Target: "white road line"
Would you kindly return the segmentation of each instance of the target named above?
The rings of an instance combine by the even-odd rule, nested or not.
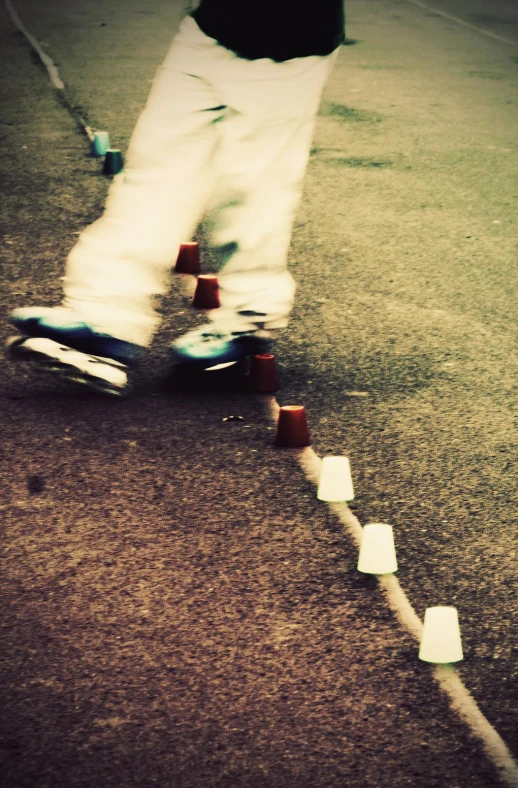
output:
[[[434,667],[434,676],[442,690],[448,694],[452,708],[481,742],[489,758],[498,772],[502,780],[508,788],[518,788],[518,764],[497,731],[485,717],[453,667],[438,665]],[[395,575],[382,575],[377,578],[390,607],[403,627],[419,642],[423,625]],[[322,460],[311,447],[291,450],[296,456],[308,480],[317,486],[319,481]],[[361,542],[362,527],[359,521],[345,503],[326,503],[347,530],[358,548]],[[272,395],[267,402],[272,422],[276,424],[279,416],[280,406]]]
[[[434,676],[443,690],[449,695],[452,707],[465,722],[476,737],[480,740],[504,783],[510,788],[518,788],[518,765],[498,733],[485,717],[455,670],[448,666],[436,666],[434,670]]]
[[[25,37],[31,46],[35,51],[46,68],[50,79],[55,88],[60,91],[67,109],[82,126],[90,141],[93,142],[94,138],[94,133],[80,113],[71,105],[66,95],[66,87],[61,77],[58,69],[50,57],[44,51],[41,45],[38,41],[27,29],[23,23],[12,5],[11,0],[5,0],[5,5],[9,15],[13,23]]]
[[[446,13],[438,9],[432,7],[418,0],[408,0],[406,1],[434,13],[458,24],[499,41],[518,48],[518,42],[511,40],[480,27],[471,24],[459,18]]]
[[[26,28],[12,5],[10,0],[5,0],[5,4],[8,12],[14,24],[23,34],[37,53],[41,61],[46,67],[53,85],[59,90],[64,90],[65,86],[61,78],[58,70],[50,57],[45,53],[37,40]]]

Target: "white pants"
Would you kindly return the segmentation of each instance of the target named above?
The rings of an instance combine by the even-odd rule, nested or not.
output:
[[[209,319],[231,328],[252,324],[266,329],[286,326],[296,287],[286,265],[293,221],[299,203],[320,96],[336,54],[294,59],[278,64],[266,58],[247,62],[203,34],[191,16],[184,19],[162,66],[158,70],[145,108],[137,123],[129,147],[124,171],[113,179],[103,215],[83,231],[67,262],[64,284],[65,302],[96,328],[127,341],[148,346],[161,318],[154,310],[154,297],[167,291],[180,244],[192,238],[200,221],[205,215],[211,248],[219,263],[220,309],[209,312]]]

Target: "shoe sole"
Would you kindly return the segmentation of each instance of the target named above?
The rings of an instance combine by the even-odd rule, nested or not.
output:
[[[41,371],[52,373],[67,381],[84,385],[93,390],[107,395],[120,397],[128,395],[128,385],[127,366],[111,359],[91,355],[74,350],[62,344],[46,338],[38,337],[16,336],[7,341],[7,353],[9,358],[15,361],[28,362]]]
[[[228,361],[230,362],[219,363],[215,365],[210,366],[206,367],[203,365],[202,370],[206,372],[212,372],[221,371],[233,367],[242,362],[238,361]]]

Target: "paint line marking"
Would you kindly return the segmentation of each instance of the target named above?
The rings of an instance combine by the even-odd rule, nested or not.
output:
[[[463,683],[453,666],[435,665],[433,673],[436,680],[443,691],[449,696],[451,707],[467,725],[474,736],[480,740],[488,757],[495,767],[507,788],[518,788],[518,764],[505,743],[496,730],[481,712],[475,700]],[[412,606],[397,577],[393,574],[376,576],[389,605],[403,627],[420,643],[423,624]],[[322,460],[310,446],[300,449],[288,449],[295,455],[308,480],[318,487]],[[345,527],[356,545],[359,549],[363,530],[362,525],[345,503],[329,503],[325,504],[330,508]],[[274,423],[278,421],[280,406],[272,395],[268,403],[271,418]]]
[[[52,60],[44,51],[38,41],[26,28],[12,5],[11,0],[5,0],[5,4],[8,12],[14,24],[23,34],[37,53],[40,59],[47,69],[52,83],[58,90],[64,90],[65,85],[61,78],[58,70]]]
[[[451,15],[438,9],[432,7],[418,0],[407,0],[408,2],[434,13],[442,17],[479,33],[487,36],[499,41],[510,45],[516,47],[518,46],[518,42],[511,40],[492,32],[474,25],[459,18]]]
[[[94,133],[81,114],[72,104],[69,100],[66,94],[66,86],[61,77],[58,69],[50,57],[46,54],[38,40],[29,32],[21,20],[18,14],[12,5],[11,0],[5,0],[5,5],[9,15],[15,27],[23,34],[46,68],[53,86],[58,90],[67,109],[81,126],[91,142],[94,140]]]
[[[483,715],[475,700],[461,680],[456,670],[449,666],[436,665],[434,671],[434,675],[440,686],[450,697],[451,704],[454,709],[469,727],[473,734],[480,740],[504,783],[510,788],[516,788],[518,784],[518,764],[496,730]]]

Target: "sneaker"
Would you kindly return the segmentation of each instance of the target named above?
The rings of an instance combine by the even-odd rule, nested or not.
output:
[[[108,358],[127,366],[133,366],[141,356],[144,349],[140,346],[121,340],[109,335],[96,331],[86,323],[71,309],[64,307],[45,308],[35,307],[26,307],[13,310],[9,318],[11,323],[25,336],[42,337],[62,343],[68,347],[83,353]]]
[[[260,332],[253,330],[237,331],[227,331],[219,329],[212,325],[207,325],[191,331],[182,336],[172,344],[171,349],[173,359],[180,364],[188,364],[204,369],[211,369],[234,365],[254,355],[269,352],[269,335],[264,336],[264,332]]]
[[[29,307],[14,310],[10,316],[10,322],[19,330],[20,335],[8,341],[8,352],[11,359],[31,362],[41,370],[54,373],[65,379],[84,384],[97,391],[118,396],[125,394],[128,387],[128,368],[134,366],[143,353],[144,348],[96,331],[82,320],[73,310],[64,307],[48,308]]]

